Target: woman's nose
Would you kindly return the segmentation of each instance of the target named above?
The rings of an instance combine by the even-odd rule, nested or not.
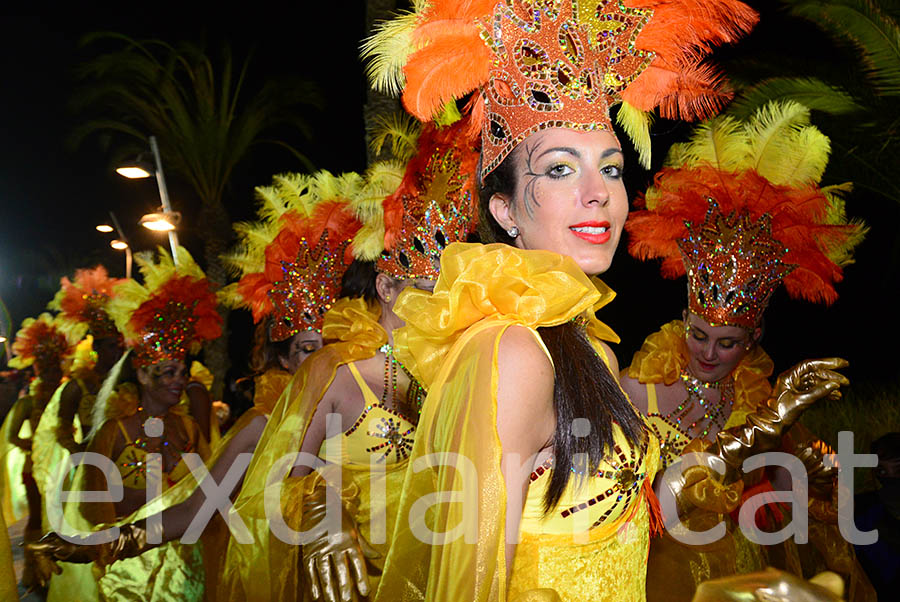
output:
[[[589,170],[585,179],[585,187],[582,198],[585,205],[598,204],[601,206],[606,206],[610,198],[610,194],[608,186],[603,174],[597,171]]]
[[[707,341],[703,347],[702,354],[704,359],[709,360],[715,360],[715,343],[712,341]]]

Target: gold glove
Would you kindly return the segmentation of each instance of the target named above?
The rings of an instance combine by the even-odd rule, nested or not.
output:
[[[338,532],[329,532],[326,517],[328,483],[315,475],[312,490],[304,492],[299,519],[299,530],[306,532],[315,539],[310,543],[303,545],[302,559],[310,584],[310,593],[313,600],[323,599],[327,602],[348,601],[356,599],[354,588],[365,598],[370,592],[365,559],[378,556],[357,530],[356,523],[342,503],[337,511],[341,512]]]
[[[835,573],[822,573],[808,581],[796,576],[770,567],[764,571],[727,577],[703,582],[698,587],[691,602],[840,602],[843,583]]]
[[[50,532],[36,542],[27,543],[24,548],[36,558],[36,569],[37,577],[42,586],[46,587],[53,574],[60,574],[62,569],[55,563],[59,561],[79,564],[96,563],[103,568],[117,560],[137,556],[157,545],[147,543],[147,533],[142,520],[141,522],[120,526],[118,537],[113,541],[101,544],[91,544],[68,541],[54,532]]]
[[[807,473],[809,494],[813,498],[824,501],[830,501],[835,489],[835,482],[838,472],[838,466],[825,467],[824,462],[824,454],[833,453],[823,441],[812,441],[795,446],[794,455],[803,463]]]
[[[840,399],[840,387],[849,384],[847,378],[833,370],[848,366],[845,360],[838,357],[818,360],[808,360],[800,363],[778,377],[772,397],[758,407],[756,411],[748,415],[744,425],[718,433],[716,441],[706,451],[722,459],[725,465],[724,483],[732,483],[742,477],[741,466],[747,457],[777,448],[783,433],[799,419],[805,409],[820,399],[827,397],[834,399]]]

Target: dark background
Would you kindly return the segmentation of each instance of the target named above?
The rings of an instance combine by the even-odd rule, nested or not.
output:
[[[365,169],[364,127],[362,113],[366,84],[356,48],[366,29],[362,2],[332,2],[326,7],[303,2],[302,11],[267,10],[265,14],[214,14],[189,18],[173,13],[124,17],[69,15],[1,17],[0,63],[0,292],[17,328],[22,319],[39,313],[58,287],[59,277],[102,261],[115,276],[124,274],[124,255],[108,248],[109,237],[93,230],[114,209],[135,250],[148,249],[167,240],[138,227],[137,218],[159,205],[155,180],[127,181],[114,174],[107,155],[91,140],[74,150],[65,141],[78,119],[66,108],[75,85],[71,70],[87,54],[77,46],[80,37],[90,31],[113,30],[138,38],[205,40],[213,58],[222,42],[230,43],[238,60],[253,50],[252,78],[246,89],[251,92],[265,76],[292,73],[319,82],[325,99],[325,110],[308,113],[314,136],[312,144],[294,140],[319,168],[336,172]],[[872,231],[857,252],[857,263],[846,268],[838,302],[829,308],[791,300],[781,289],[775,296],[766,315],[765,347],[780,370],[805,357],[840,355],[852,361],[847,372],[855,382],[896,382],[899,332],[896,314],[898,287],[897,203],[859,190],[848,200],[848,214],[866,219]],[[685,301],[684,280],[662,281],[655,265],[637,262],[628,256],[623,244],[605,279],[620,295],[600,316],[624,338],[615,351],[624,367],[646,336],[668,320],[679,317]],[[763,11],[763,22],[746,41],[718,56],[724,65],[761,52],[808,53],[811,61],[831,61],[837,69],[846,58],[810,27],[780,15],[771,2],[749,2]],[[287,152],[261,147],[236,171],[226,202],[233,221],[253,218],[253,186],[268,184],[273,174],[301,168]],[[200,255],[196,214],[190,191],[167,173],[173,207],[185,214],[178,234],[187,248]],[[249,346],[250,320],[247,312],[233,312],[231,346],[238,371]],[[670,143],[684,136],[686,127],[663,123],[656,129],[654,158],[658,165]],[[631,160],[626,178],[632,195],[645,187],[650,175]],[[843,159],[833,154],[832,163]]]

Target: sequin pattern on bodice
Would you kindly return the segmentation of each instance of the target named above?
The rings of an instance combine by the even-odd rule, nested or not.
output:
[[[355,464],[368,466],[373,461],[390,465],[403,461],[408,457],[413,447],[415,428],[413,423],[394,409],[385,407],[373,393],[353,363],[347,365],[363,396],[365,405],[361,414],[349,429],[324,441],[319,452],[319,456],[329,461],[346,465]]]
[[[130,489],[146,489],[147,453],[161,453],[148,448],[148,440],[144,437],[138,437],[132,440],[121,422],[117,422],[126,443],[124,448],[117,458],[116,463],[122,478],[123,486]],[[190,472],[182,458],[169,472],[162,471],[162,485],[164,490],[173,485]],[[188,439],[184,449],[180,450],[180,454],[190,453],[194,451],[194,444]],[[168,447],[170,442],[164,441],[161,445]]]

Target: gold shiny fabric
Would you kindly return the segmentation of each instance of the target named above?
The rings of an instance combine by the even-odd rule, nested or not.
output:
[[[502,244],[483,245],[458,243],[448,246],[442,257],[441,273],[433,295],[408,289],[400,297],[394,310],[408,325],[394,333],[398,356],[429,392],[420,417],[416,440],[404,483],[397,524],[375,600],[384,601],[443,600],[500,601],[511,600],[505,556],[505,484],[500,469],[501,447],[496,428],[497,348],[505,329],[516,324],[532,329],[561,324],[579,316],[586,317],[591,340],[618,340],[614,333],[594,317],[593,311],[609,302],[615,294],[601,282],[588,279],[571,259],[547,251],[524,251]],[[518,599],[608,600],[643,600],[644,573],[636,551],[649,540],[645,503],[634,502],[633,517],[622,524],[635,538],[637,548],[612,544],[620,531],[617,527],[611,536],[588,529],[587,539],[597,538],[594,544],[577,543],[570,534],[526,533],[517,549],[513,586]],[[574,569],[596,575],[618,563],[636,570],[621,583],[608,579],[575,583]],[[457,528],[463,536],[444,542],[419,538],[407,519],[418,516],[432,533],[445,534]],[[467,501],[434,505],[422,516],[423,495],[449,495],[455,492]],[[428,467],[428,459],[443,456],[445,464]],[[601,563],[599,572],[588,564]]]
[[[264,505],[264,498],[270,470],[286,455],[295,453],[301,448],[307,428],[318,404],[331,384],[339,366],[374,356],[379,347],[387,342],[387,334],[378,322],[380,307],[360,299],[340,299],[327,314],[323,326],[323,338],[329,343],[306,359],[285,388],[272,412],[258,444],[241,489],[234,503],[235,509],[252,533],[255,542],[251,544],[240,544],[232,537],[229,541],[226,559],[216,599],[226,601],[301,601],[302,578],[298,546],[291,546],[281,541],[270,531]],[[366,535],[367,500],[360,500],[360,530]],[[357,476],[361,480],[368,478],[369,468],[365,467]],[[361,495],[370,491],[369,486],[360,486]],[[354,467],[344,467],[345,471],[355,472]]]

